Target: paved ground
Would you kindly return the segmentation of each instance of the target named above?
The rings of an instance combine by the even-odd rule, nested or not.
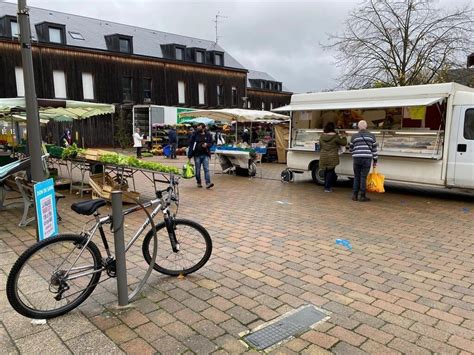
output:
[[[305,304],[314,304],[332,313],[329,321],[299,336],[274,350],[275,354],[320,354],[331,352],[339,354],[446,353],[468,353],[474,350],[474,221],[474,198],[465,196],[393,187],[367,204],[350,201],[350,188],[344,184],[329,195],[303,177],[293,184],[280,184],[278,177],[283,165],[264,165],[265,176],[273,179],[252,179],[216,174],[214,190],[196,189],[192,181],[182,181],[180,216],[200,221],[212,234],[214,249],[210,262],[201,270],[185,279],[172,278],[154,274],[132,309],[116,310],[115,280],[109,280],[99,285],[87,302],[66,316],[49,321],[44,325],[32,325],[30,320],[17,315],[8,304],[4,290],[6,277],[18,254],[34,243],[34,228],[17,228],[21,213],[17,208],[0,212],[0,353],[128,353],[199,354],[252,353],[239,339],[239,334]],[[72,213],[67,206],[78,198],[69,196],[59,204],[64,220],[60,227],[62,232],[80,230],[87,219]],[[132,287],[146,268],[138,245],[128,258],[129,280]],[[137,226],[144,214],[138,213],[126,220],[128,231]],[[337,238],[349,239],[353,246],[352,253],[334,243]],[[149,184],[141,179],[140,190],[148,194],[152,193]]]

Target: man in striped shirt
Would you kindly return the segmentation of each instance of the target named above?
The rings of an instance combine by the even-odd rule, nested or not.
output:
[[[367,123],[364,119],[358,122],[359,132],[351,136],[350,149],[349,149],[352,154],[353,160],[354,180],[352,200],[364,202],[371,200],[366,195],[366,180],[373,161],[374,168],[376,166],[378,157],[377,152],[377,145],[375,136],[371,133],[367,131]]]

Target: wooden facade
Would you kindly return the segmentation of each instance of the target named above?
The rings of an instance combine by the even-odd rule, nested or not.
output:
[[[291,99],[292,94],[288,92],[274,91],[270,91],[262,89],[252,88],[247,88],[247,101],[250,102],[250,108],[257,110],[263,109],[265,110],[269,110],[289,104]]]
[[[158,58],[151,58],[92,50],[68,46],[36,44],[33,47],[33,58],[37,96],[43,98],[54,98],[53,71],[58,70],[65,72],[66,82],[67,99],[83,101],[82,73],[90,73],[93,77],[95,102],[117,104],[125,103],[122,85],[122,78],[127,77],[132,79],[132,91],[131,100],[126,103],[141,104],[145,103],[160,105],[205,108],[232,107],[232,87],[236,87],[238,101],[236,107],[242,107],[242,97],[246,96],[246,70],[213,67],[209,65],[186,63],[177,63]],[[21,67],[21,56],[19,43],[7,40],[0,40],[0,97],[17,97],[15,73],[15,67]],[[178,103],[178,81],[183,81],[185,85],[185,104]],[[198,84],[202,82],[205,86],[205,105],[199,105],[198,96]],[[151,79],[151,100],[145,100],[144,82]],[[224,89],[222,106],[217,104],[217,88],[220,84]]]

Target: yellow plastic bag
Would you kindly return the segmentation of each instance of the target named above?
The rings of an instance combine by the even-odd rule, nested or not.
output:
[[[385,179],[384,175],[383,175],[379,173],[378,172],[376,168],[374,168],[372,173],[369,173],[367,178],[366,187],[367,191],[370,192],[384,193],[385,192],[384,187],[384,179]]]

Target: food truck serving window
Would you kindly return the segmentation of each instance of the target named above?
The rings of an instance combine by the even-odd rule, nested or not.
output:
[[[474,140],[474,109],[468,109],[466,112],[465,116],[464,125],[464,138],[470,140]]]

